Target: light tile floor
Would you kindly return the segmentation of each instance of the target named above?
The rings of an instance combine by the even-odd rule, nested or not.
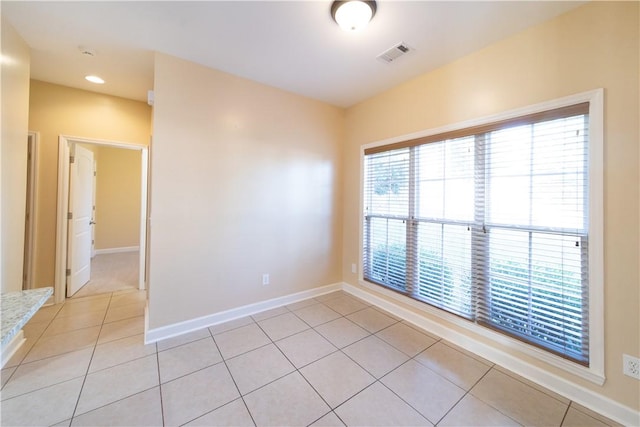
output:
[[[1,425],[82,426],[186,425],[281,426],[370,426],[381,425],[498,426],[521,425],[556,426],[592,426],[617,425],[595,413],[464,350],[418,329],[341,291],[329,294],[148,345],[143,344],[145,293],[135,291],[114,293],[70,300],[64,304],[42,308],[25,327],[27,342],[1,372]]]

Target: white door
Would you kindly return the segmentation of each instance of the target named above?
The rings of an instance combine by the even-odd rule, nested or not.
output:
[[[70,273],[67,279],[67,297],[71,296],[89,281],[91,268],[92,224],[93,200],[93,177],[94,159],[93,152],[76,144],[75,148],[74,161],[70,166],[70,174],[69,201],[71,216],[69,223],[69,247],[68,260]]]

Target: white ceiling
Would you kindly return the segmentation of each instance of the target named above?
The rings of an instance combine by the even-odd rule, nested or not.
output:
[[[350,106],[411,78],[427,72],[526,28],[549,19],[584,3],[572,1],[490,1],[379,1],[377,14],[366,29],[358,33],[343,32],[332,20],[329,12],[331,1],[119,1],[43,2],[2,0],[1,14],[10,21],[31,48],[31,74],[34,79],[146,101],[147,91],[153,87],[153,51],[161,52],[342,107]],[[376,60],[376,56],[402,41],[416,50],[390,64]],[[99,86],[86,82],[83,77],[88,74],[96,74],[106,79],[106,84]],[[79,45],[94,50],[95,57],[81,55]]]

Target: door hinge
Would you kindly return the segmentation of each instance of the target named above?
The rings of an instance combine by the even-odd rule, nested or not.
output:
[[[74,156],[70,156],[70,163],[74,163],[75,159],[75,158]]]
[[[70,269],[66,269],[66,276],[70,276],[71,275],[71,271]]]
[[[73,219],[73,215],[72,212],[68,212],[67,219],[69,220]]]

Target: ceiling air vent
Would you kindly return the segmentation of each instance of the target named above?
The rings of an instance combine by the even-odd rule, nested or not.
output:
[[[390,63],[394,61],[401,56],[402,56],[414,50],[405,43],[401,42],[376,57],[378,59],[386,63]]]

